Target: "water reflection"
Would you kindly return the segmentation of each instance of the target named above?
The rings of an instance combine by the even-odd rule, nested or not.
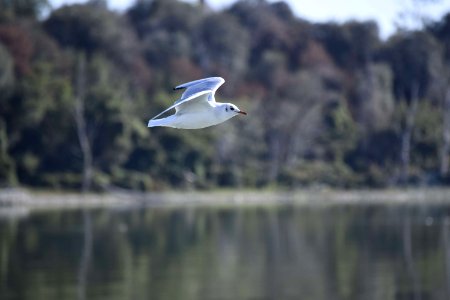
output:
[[[86,296],[86,289],[88,273],[89,267],[91,263],[91,259],[93,246],[93,231],[91,217],[91,213],[87,210],[83,210],[83,228],[84,234],[82,246],[82,252],[79,266],[78,277],[78,299],[81,300],[87,299]]]
[[[450,206],[348,205],[301,207],[284,205],[276,207],[216,208],[157,208],[35,213],[23,219],[0,221],[0,299],[300,299],[450,299]]]

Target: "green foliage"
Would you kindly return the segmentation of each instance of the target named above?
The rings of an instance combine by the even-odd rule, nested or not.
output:
[[[347,188],[356,187],[361,185],[361,178],[343,162],[337,161],[328,161],[316,160],[314,161],[306,161],[299,164],[298,168],[294,170],[290,169],[287,169],[282,172],[280,178],[281,183],[290,187],[294,187],[298,185],[309,186],[318,186],[322,185],[327,186],[337,186],[343,188]]]
[[[49,8],[49,4],[48,0],[0,0],[0,21],[3,19],[8,19],[20,17],[28,17],[37,18],[42,14],[45,9]]]
[[[414,93],[417,93],[419,97],[425,95],[431,84],[439,74],[436,73],[436,66],[440,64],[439,60],[442,58],[441,48],[435,39],[429,34],[425,32],[410,32],[403,34],[399,34],[393,37],[388,41],[381,54],[391,67],[394,75],[394,93],[398,99],[402,99],[410,100]]]
[[[331,23],[320,25],[317,28],[319,39],[323,44],[327,50],[332,56],[337,64],[341,67],[345,69],[361,68],[374,57],[375,54],[380,43],[377,24],[373,22],[349,22],[342,25]]]
[[[415,150],[413,153],[413,161],[414,165],[420,168],[420,169],[430,171],[438,169],[438,162],[435,157],[439,156],[439,149],[438,147],[441,141],[442,133],[441,127],[442,119],[435,116],[440,116],[440,109],[432,104],[428,101],[422,101],[418,110],[416,126],[413,137]]]
[[[0,119],[0,186],[8,186],[15,185],[17,182],[15,164],[15,162],[9,154],[8,151],[8,139],[7,132],[4,121]]]
[[[80,134],[84,135],[92,160],[92,187],[99,190],[117,187],[144,190],[158,190],[170,188],[189,188],[289,186],[322,184],[341,187],[366,186],[386,186],[393,183],[398,170],[406,129],[411,129],[410,140],[411,174],[417,181],[435,183],[443,179],[432,175],[438,173],[444,146],[443,96],[448,85],[449,63],[448,16],[421,31],[397,33],[387,41],[379,40],[377,24],[370,22],[358,22],[314,24],[296,17],[286,3],[261,1],[238,1],[227,10],[212,12],[199,5],[178,1],[138,1],[123,14],[110,11],[104,1],[90,1],[86,4],[67,5],[51,12],[45,20],[35,19],[47,1],[25,1],[13,2],[0,0],[0,180],[1,186],[18,184],[65,189],[78,189],[82,186],[86,149],[82,150]],[[174,130],[169,128],[146,128],[147,120],[174,102],[181,94],[169,91],[175,84],[211,75],[223,76],[227,81],[217,96],[219,101],[234,102],[250,113],[247,118],[237,118],[216,127],[195,131]],[[85,67],[80,70],[78,57],[84,57]],[[412,109],[413,99],[418,99],[417,114]],[[79,126],[79,117],[85,122],[85,128]]]
[[[343,162],[345,154],[353,150],[356,144],[357,138],[357,131],[356,124],[352,118],[348,109],[341,101],[332,103],[325,109],[324,113],[325,123],[327,128],[322,137],[323,142],[328,144],[326,147],[328,151],[326,156],[330,159],[339,162]]]
[[[2,99],[3,99],[5,94],[8,94],[14,82],[14,76],[13,61],[9,53],[5,47],[0,43],[0,91],[3,96]]]
[[[233,16],[225,14],[207,16],[199,25],[198,34],[195,41],[196,45],[196,61],[209,72],[222,72],[227,71],[237,75],[245,71],[249,54],[249,35]]]

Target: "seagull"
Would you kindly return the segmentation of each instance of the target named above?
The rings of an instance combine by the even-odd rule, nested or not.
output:
[[[247,115],[247,113],[239,109],[236,105],[229,103],[222,103],[216,102],[214,97],[216,90],[226,81],[220,77],[210,77],[189,82],[176,86],[173,90],[185,89],[180,99],[171,106],[151,119],[148,123],[148,127],[162,126],[183,129],[199,129],[219,124],[231,118],[240,114]],[[172,115],[165,118],[155,119],[174,108],[177,111]]]

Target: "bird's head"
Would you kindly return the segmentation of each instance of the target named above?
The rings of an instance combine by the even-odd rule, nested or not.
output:
[[[234,116],[239,114],[246,115],[247,115],[247,113],[241,110],[235,105],[230,103],[226,103],[224,106],[225,113],[227,114],[231,114],[231,116]]]

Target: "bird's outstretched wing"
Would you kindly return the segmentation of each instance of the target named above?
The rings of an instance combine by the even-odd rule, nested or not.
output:
[[[210,77],[206,78],[189,82],[176,86],[173,90],[186,89],[179,100],[176,101],[175,104],[179,103],[192,96],[200,92],[205,91],[210,92],[214,96],[215,91],[226,81],[220,77]],[[208,101],[215,101],[214,97],[209,97]]]
[[[211,90],[203,90],[189,96],[189,97],[182,99],[179,100],[174,104],[168,108],[151,119],[152,120],[153,120],[174,108],[176,108],[177,109],[180,105],[195,101],[202,101],[206,104],[208,100],[207,94],[211,94]]]
[[[168,108],[151,119],[151,121],[155,119],[174,108],[178,111],[183,104],[189,104],[190,106],[192,101],[198,101],[205,104],[209,102],[215,102],[214,97],[213,98],[215,91],[226,81],[220,77],[210,77],[202,79],[189,82],[176,86],[173,90],[186,89],[183,93],[180,99],[176,101],[173,105]]]

